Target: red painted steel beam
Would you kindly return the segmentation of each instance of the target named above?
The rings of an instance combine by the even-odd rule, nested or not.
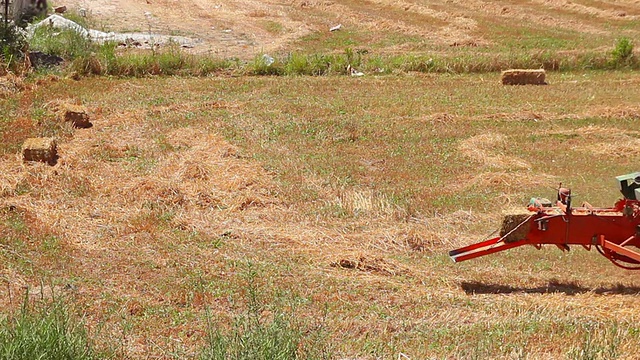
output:
[[[609,250],[618,254],[622,255],[639,262],[640,264],[640,253],[625,247],[616,244],[606,240],[604,240],[603,243],[603,247],[604,247]]]
[[[500,237],[496,237],[491,239],[470,245],[450,251],[448,256],[453,256],[464,253],[481,248],[496,244],[500,239]]]
[[[501,239],[499,237],[482,243],[475,244],[465,248],[457,249],[450,252],[449,255],[454,262],[460,262],[483,256],[506,250],[524,245],[530,244],[530,241],[524,240],[510,243],[498,242]],[[489,244],[483,246],[479,246],[488,242]]]

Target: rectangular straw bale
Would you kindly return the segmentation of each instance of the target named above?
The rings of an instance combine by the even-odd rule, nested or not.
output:
[[[525,222],[530,216],[535,214],[535,212],[531,212],[526,209],[511,209],[504,212],[504,215],[500,232],[500,237],[504,237],[504,241],[508,243],[525,239],[531,228],[531,222],[529,221]]]
[[[86,110],[83,106],[71,104],[64,104],[63,108],[64,120],[72,123],[74,127],[79,128],[88,128],[92,125],[90,121]]]
[[[546,85],[545,78],[546,74],[544,69],[513,69],[509,70],[502,71],[502,85],[526,85],[530,84],[535,85]]]
[[[27,138],[23,144],[22,149],[23,161],[34,161],[45,162],[51,164],[55,164],[57,157],[57,146],[55,138]]]

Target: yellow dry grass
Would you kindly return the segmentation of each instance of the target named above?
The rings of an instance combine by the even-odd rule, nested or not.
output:
[[[558,83],[558,89],[515,89],[533,100],[529,113],[546,115],[530,121],[507,121],[525,112],[519,105],[499,97],[504,89],[493,80],[495,103],[485,107],[486,84],[480,87],[474,77],[393,78],[346,83],[344,78],[224,79],[88,79],[75,84],[59,97],[74,102],[79,89],[89,89],[82,96],[95,124],[92,129],[77,129],[59,144],[60,160],[56,166],[22,164],[17,153],[0,158],[0,210],[13,207],[27,220],[33,234],[50,233],[59,239],[60,249],[52,253],[38,236],[24,244],[33,263],[31,272],[7,255],[0,266],[0,306],[9,306],[9,289],[15,306],[26,285],[36,290],[46,276],[44,293],[61,292],[80,305],[91,327],[103,326],[102,341],[116,338],[124,358],[168,358],[179,350],[184,357],[194,356],[203,342],[207,308],[224,327],[241,306],[242,286],[237,279],[248,261],[264,271],[256,280],[266,292],[273,288],[295,294],[301,320],[317,318],[326,304],[329,309],[325,326],[339,357],[362,357],[371,341],[397,347],[382,354],[401,351],[414,358],[463,358],[481,341],[503,340],[524,348],[535,358],[567,358],[567,343],[581,344],[583,332],[571,331],[583,323],[606,327],[613,323],[624,329],[640,319],[635,275],[618,270],[593,253],[577,250],[565,255],[554,249],[519,249],[467,263],[452,264],[445,252],[484,239],[500,226],[502,207],[520,207],[524,196],[550,196],[533,192],[567,179],[568,167],[582,166],[571,178],[576,184],[585,170],[582,140],[617,143],[617,134],[635,136],[627,118],[607,118],[589,125],[581,102],[593,92],[604,98],[613,87],[599,85],[580,90],[585,84]],[[335,141],[343,129],[331,133],[338,115],[314,104],[340,104],[345,91],[350,93],[355,114],[348,125],[373,140]],[[355,163],[351,181],[333,182],[338,171],[312,168],[309,155],[330,157],[331,145],[343,152],[335,163]],[[476,109],[468,116],[456,107],[420,98],[425,88],[446,89]],[[397,192],[375,186],[385,180],[414,197],[429,196],[445,205],[428,204],[417,210],[397,201]],[[300,130],[306,125],[324,126],[328,143],[317,144]],[[635,340],[623,333],[618,351],[633,355]],[[414,99],[419,111],[406,114],[396,100]],[[403,155],[393,157],[389,138],[405,146]],[[503,350],[487,345],[488,357],[510,357]],[[556,107],[545,108],[560,93],[571,94]],[[636,163],[634,154],[620,160],[619,170]],[[413,173],[397,166],[403,161],[425,183],[411,182]],[[399,137],[398,126],[382,131],[388,124],[402,125],[409,137]],[[291,99],[306,93],[309,101],[292,106]],[[291,119],[313,118],[306,124],[288,127]],[[599,190],[600,181],[579,182],[581,186]],[[387,83],[397,99],[379,95]],[[589,176],[608,180],[610,168]],[[314,196],[291,196],[302,186]],[[210,106],[215,95],[230,106]],[[289,165],[300,178],[282,176]],[[423,113],[452,114],[424,120]],[[425,340],[442,348],[424,350]],[[297,129],[276,138],[273,133],[292,128]],[[447,139],[441,148],[428,141]],[[413,169],[446,157],[442,163]],[[94,96],[94,81],[103,93]],[[372,113],[361,117],[360,107]],[[556,153],[570,157],[565,163]],[[57,90],[67,84],[50,84]],[[232,144],[223,133],[241,145]]]
[[[163,157],[146,171],[135,164],[141,152],[149,151],[154,141],[147,136],[149,126],[139,114],[123,112],[98,119],[97,130],[77,130],[72,140],[59,145],[60,162],[54,167],[44,165],[22,166],[18,157],[5,158],[0,165],[2,193],[0,208],[15,207],[32,214],[33,220],[54,231],[79,256],[88,256],[88,262],[75,272],[91,282],[99,280],[107,286],[82,285],[80,295],[92,301],[104,294],[123,300],[125,308],[133,301],[149,306],[157,304],[160,293],[135,290],[140,281],[158,285],[157,280],[175,277],[184,269],[172,267],[174,262],[191,266],[216,261],[216,249],[204,249],[195,254],[165,253],[166,241],[173,242],[172,229],[178,229],[186,234],[197,233],[199,237],[215,238],[224,232],[237,231],[239,219],[253,216],[255,209],[278,206],[272,194],[276,189],[270,178],[260,166],[234,156],[236,150],[218,135],[193,128],[178,129],[167,135],[170,145],[181,150]],[[26,275],[1,267],[9,288],[15,294],[20,294],[25,283],[37,287]],[[147,346],[132,345],[129,350],[135,358],[152,350]],[[155,218],[164,214],[171,218],[164,229],[159,229]],[[120,152],[110,152],[113,158],[104,159],[105,149],[124,149]],[[33,190],[27,195],[20,195],[18,188],[26,186]],[[0,295],[0,302],[6,305],[10,298]],[[163,325],[158,323],[153,325],[159,332]],[[98,310],[102,304],[98,302],[94,305]],[[146,263],[154,265],[137,267]],[[188,248],[196,245],[185,243]]]

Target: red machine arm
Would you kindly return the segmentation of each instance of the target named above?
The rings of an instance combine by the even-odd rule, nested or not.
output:
[[[450,251],[449,255],[456,263],[526,245],[532,245],[539,249],[544,245],[555,245],[563,250],[569,250],[569,245],[580,245],[589,251],[594,245],[601,254],[620,267],[635,270],[640,269],[640,216],[640,201],[627,198],[620,200],[612,208],[595,208],[588,203],[583,207],[571,208],[570,195],[558,198],[556,206],[543,206],[541,201],[532,201],[528,211],[517,221],[504,219],[501,236]],[[568,189],[562,189],[565,195]]]

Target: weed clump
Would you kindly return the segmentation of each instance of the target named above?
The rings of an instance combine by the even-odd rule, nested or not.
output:
[[[634,46],[630,39],[625,37],[621,37],[623,38],[618,39],[614,48],[612,52],[612,61],[613,65],[621,66],[625,66],[632,65],[635,59],[634,57],[633,50]]]
[[[247,281],[246,294],[246,311],[236,316],[230,329],[223,329],[214,322],[210,315],[207,319],[207,334],[206,343],[200,355],[200,360],[239,360],[243,359],[260,360],[281,359],[285,360],[302,359],[321,359],[330,358],[327,347],[324,341],[322,326],[316,326],[311,330],[295,317],[293,312],[285,311],[282,307],[264,303],[257,284],[257,274],[252,268],[244,275]]]
[[[69,313],[66,307],[60,301],[44,305],[34,310],[29,308],[27,294],[22,308],[17,314],[0,317],[0,358],[16,360],[45,359],[65,359],[76,360],[95,359],[99,358],[98,353],[93,348],[86,330],[82,322],[75,320]]]
[[[94,43],[88,38],[82,34],[72,29],[65,29],[61,30],[46,26],[41,26],[35,30],[29,42],[30,49],[43,52],[44,54],[59,56],[68,60],[88,56],[94,49]]]
[[[0,59],[6,68],[11,68],[15,66],[19,60],[23,58],[23,52],[26,44],[26,40],[22,29],[12,23],[6,22],[2,22],[0,26]]]

